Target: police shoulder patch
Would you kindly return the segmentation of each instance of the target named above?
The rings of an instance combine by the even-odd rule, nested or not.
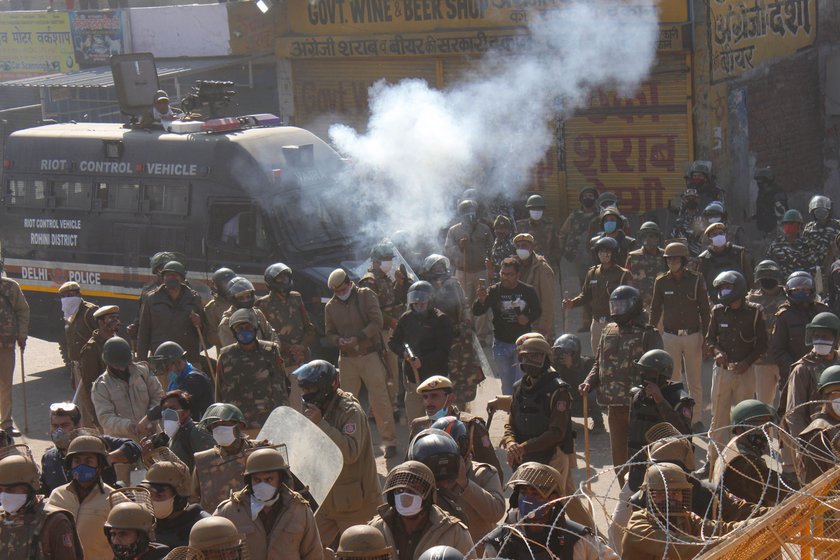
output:
[[[357,428],[356,423],[346,423],[343,428],[343,432],[346,434],[351,435],[355,433]]]
[[[561,399],[559,400],[558,400],[555,406],[555,409],[560,412],[563,412],[567,410],[567,403],[565,400]]]
[[[74,545],[72,535],[69,533],[64,533],[62,536],[62,545],[66,548],[74,548]]]

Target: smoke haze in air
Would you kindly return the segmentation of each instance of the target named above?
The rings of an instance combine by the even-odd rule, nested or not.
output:
[[[587,106],[592,90],[603,87],[616,89],[621,95],[630,95],[647,76],[655,58],[658,25],[654,2],[650,9],[615,9],[621,2],[573,1],[564,7],[541,14],[529,12],[530,42],[516,53],[489,52],[471,73],[440,92],[422,80],[407,79],[391,85],[381,80],[370,88],[370,117],[367,130],[360,133],[345,125],[333,125],[329,132],[333,145],[352,160],[350,181],[359,197],[367,198],[366,214],[373,216],[364,234],[375,237],[401,230],[426,239],[451,221],[453,198],[473,186],[486,197],[498,196],[515,197],[526,187],[530,173],[552,144],[551,119],[570,116],[576,109]]]

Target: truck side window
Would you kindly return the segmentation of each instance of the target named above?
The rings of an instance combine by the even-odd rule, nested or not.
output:
[[[103,182],[97,182],[95,192],[94,209],[99,210],[116,210],[136,212],[139,211],[139,194],[140,188],[139,184],[129,183]]]
[[[183,184],[145,184],[143,187],[143,200],[147,205],[148,211],[160,213],[184,215],[188,215],[189,211],[189,185]]]
[[[63,181],[59,182],[50,182],[50,195],[55,201],[56,208],[90,209],[91,190],[89,184],[76,181]]]
[[[36,207],[40,208],[44,207],[46,198],[46,189],[44,180],[8,180],[5,202],[10,205],[24,207]]]
[[[237,249],[249,251],[267,251],[269,247],[268,235],[264,225],[262,216],[252,204],[225,203],[223,204],[211,204],[209,215],[210,241],[221,248],[230,250]]]

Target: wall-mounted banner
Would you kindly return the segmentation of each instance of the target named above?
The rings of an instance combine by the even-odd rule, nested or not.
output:
[[[108,65],[110,56],[114,54],[122,54],[124,50],[124,35],[122,21],[122,10],[92,11],[70,12],[70,20],[75,54],[78,65],[82,68]]]
[[[31,12],[10,12],[0,13],[0,81],[10,80],[40,75],[73,71],[78,69],[75,58],[72,42],[68,12]]]

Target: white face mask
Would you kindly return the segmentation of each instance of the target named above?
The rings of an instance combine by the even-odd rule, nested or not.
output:
[[[0,495],[0,507],[8,513],[13,514],[23,507],[28,500],[28,494],[15,494],[3,492]]]
[[[544,211],[542,210],[530,210],[529,213],[531,219],[536,221],[540,220],[543,215]]]
[[[836,398],[838,399],[833,399],[831,403],[833,412],[837,415],[840,416],[840,398]]]
[[[262,502],[270,502],[276,495],[279,489],[266,482],[260,482],[252,485],[252,492],[255,498]]]
[[[180,422],[176,420],[163,420],[163,429],[167,436],[171,439],[175,436],[180,427]]]
[[[824,356],[830,354],[834,346],[833,341],[827,340],[815,340],[813,343],[814,352],[819,355]]]
[[[275,488],[267,483],[258,483],[257,485],[253,485],[252,492],[254,491],[256,486],[263,484],[267,486],[276,494],[275,497],[265,501],[260,500],[253,492],[250,501],[251,516],[252,520],[256,520],[260,512],[266,507],[272,506],[280,497]]]
[[[171,515],[174,510],[174,504],[175,496],[164,500],[158,501],[153,501],[152,503],[155,517],[158,519],[163,519],[167,518]]]
[[[532,252],[528,249],[516,249],[516,253],[518,257],[522,260],[526,260],[530,257],[531,253]]]
[[[721,218],[719,217],[713,216],[708,218],[708,223],[710,224],[715,223],[719,223],[721,222]]]
[[[79,308],[82,298],[77,296],[67,297],[61,298],[61,302],[62,310],[65,320],[70,320]]]
[[[394,497],[395,504],[395,508],[400,516],[407,517],[412,517],[420,513],[423,507],[423,501],[420,496],[410,492],[396,493]]]
[[[726,236],[722,234],[714,236],[711,239],[712,244],[716,247],[721,247],[725,245],[726,241]]]
[[[393,266],[393,261],[391,260],[387,260],[389,261],[383,261],[381,262],[379,267],[382,272],[386,274],[388,274],[391,270]]]
[[[212,431],[213,437],[217,444],[223,447],[229,446],[235,442],[236,436],[234,432],[235,426],[216,426]]]

